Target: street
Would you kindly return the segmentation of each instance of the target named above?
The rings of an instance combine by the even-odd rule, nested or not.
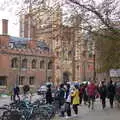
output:
[[[10,97],[11,96],[6,96],[8,97],[0,97],[0,106],[1,106],[5,104],[9,104],[11,102]],[[32,96],[32,101],[36,101],[34,100],[39,99],[42,97],[40,95],[34,94]],[[20,95],[21,100],[23,96],[24,95]]]
[[[83,105],[79,106],[79,113],[78,117],[72,117],[68,119],[75,120],[119,120],[120,118],[119,119],[120,115],[120,109],[116,107],[115,106],[112,110],[109,106],[108,100],[107,103],[107,107],[103,110],[99,100],[97,100],[95,104],[95,109],[93,110],[88,109],[88,107]],[[63,118],[56,116],[54,120],[62,120],[66,118]]]
[[[75,120],[119,120],[120,118],[119,119],[120,115],[120,109],[118,108],[114,105],[114,107],[112,110],[109,106],[109,102],[107,100],[107,107],[103,110],[99,99],[95,102],[95,106],[94,110],[92,110],[88,109],[88,107],[82,104],[83,105],[79,106],[79,115],[76,117],[72,117],[70,118],[68,119]],[[6,97],[4,98],[0,98],[0,106],[2,106],[4,104],[9,104],[10,102],[10,97]],[[66,118],[62,117],[64,118],[58,116],[58,115],[57,113],[54,119],[55,120],[63,120]],[[39,96],[35,94],[36,95],[34,95],[32,100],[35,101],[33,100],[37,99],[41,97]],[[72,116],[73,116],[74,112],[73,114],[73,109],[72,111]]]

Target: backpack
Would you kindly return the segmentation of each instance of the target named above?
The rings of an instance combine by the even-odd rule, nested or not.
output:
[[[60,91],[58,89],[55,93],[55,100],[59,100],[60,96]]]
[[[20,91],[19,87],[17,85],[16,90],[16,92],[19,93]]]

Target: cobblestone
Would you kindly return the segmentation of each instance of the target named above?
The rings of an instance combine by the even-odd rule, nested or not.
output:
[[[88,107],[84,105],[79,106],[79,113],[77,117],[72,117],[68,119],[69,120],[120,120],[120,109],[119,109],[116,107],[115,106],[112,110],[109,106],[108,100],[107,102],[107,106],[103,111],[99,98],[95,103],[95,109],[93,110],[88,109]],[[10,97],[6,97],[8,98],[0,98],[0,106],[2,106],[4,104],[9,104],[10,102]],[[58,114],[57,114],[54,119],[55,120],[64,120],[67,118],[63,117],[63,118],[58,116]],[[33,100],[40,98],[40,96],[34,95],[33,98]],[[74,115],[73,109],[72,111],[72,116]]]
[[[95,104],[95,109],[93,110],[88,109],[88,107],[84,105],[80,106],[79,107],[79,113],[77,117],[72,117],[68,119],[69,120],[119,120],[120,118],[120,109],[119,109],[116,107],[115,106],[112,110],[109,106],[108,100],[107,103],[107,107],[103,110],[101,105],[100,100],[97,100]],[[67,118],[64,117],[62,118],[57,115],[56,116],[54,119],[55,120],[63,120]],[[72,116],[73,116],[73,110],[72,112]]]

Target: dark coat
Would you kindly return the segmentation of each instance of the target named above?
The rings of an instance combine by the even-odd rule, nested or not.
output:
[[[65,95],[65,89],[64,88],[60,88],[59,93],[59,99],[60,105],[63,105],[65,101],[65,97],[64,99]]]
[[[99,88],[100,97],[101,99],[106,98],[107,94],[107,90],[106,85],[103,85],[100,87]]]
[[[50,104],[51,104],[53,100],[52,95],[51,89],[49,88],[48,87],[46,94],[46,102]]]
[[[115,95],[115,86],[113,84],[109,84],[107,88],[107,92],[108,98],[113,98]]]

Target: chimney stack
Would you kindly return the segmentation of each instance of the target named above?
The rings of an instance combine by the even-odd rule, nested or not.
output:
[[[2,19],[2,34],[4,35],[8,35],[8,20],[4,19]]]

